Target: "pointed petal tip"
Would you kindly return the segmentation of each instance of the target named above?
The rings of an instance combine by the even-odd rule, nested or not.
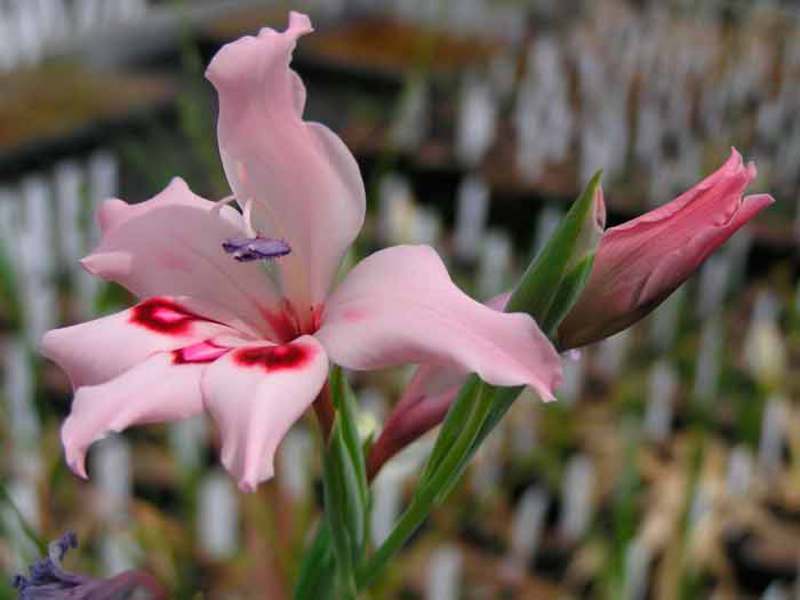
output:
[[[747,176],[750,181],[754,180],[757,176],[758,170],[757,172],[756,162],[752,160],[745,162],[743,156],[735,147],[731,146],[729,157],[721,168],[729,172],[734,173],[744,170],[746,172]]]
[[[166,192],[174,192],[187,193],[193,196],[195,195],[191,190],[187,182],[181,176],[175,176],[170,181],[166,187],[158,194],[153,199],[159,199],[170,200],[171,197]]]
[[[243,450],[239,448],[234,450],[224,449],[220,460],[224,467],[237,481],[237,486],[240,491],[248,494],[256,492],[259,485],[273,478],[274,474],[274,452],[264,451],[265,455],[259,464],[258,457],[250,457],[240,454]]]
[[[257,483],[249,480],[240,480],[238,486],[240,491],[247,494],[254,493],[257,489]]]
[[[241,492],[249,494],[254,493],[257,491],[259,485],[271,479],[274,475],[273,468],[270,466],[261,473],[257,474],[251,474],[239,480],[238,485]]]
[[[104,280],[113,280],[123,277],[130,272],[133,262],[133,257],[131,253],[119,251],[114,251],[110,252],[95,252],[79,260],[79,263],[84,270],[91,275]]]
[[[70,470],[78,477],[84,480],[89,480],[86,468],[86,453],[88,446],[83,446],[76,441],[73,429],[74,423],[74,419],[71,414],[65,420],[62,425],[60,434],[62,446],[64,450],[65,458],[67,464]]]
[[[314,30],[310,17],[307,14],[296,11],[290,11],[287,32],[293,32],[298,35],[302,35],[313,32]]]
[[[53,356],[55,352],[55,348],[57,347],[59,329],[53,329],[46,332],[39,341],[37,348],[38,353],[50,360],[54,360]]]
[[[763,209],[773,204],[775,201],[774,197],[769,194],[754,194],[743,197],[742,204],[748,211],[748,215],[753,215],[759,212]]]
[[[559,367],[549,382],[533,381],[528,384],[530,388],[539,396],[542,401],[548,403],[556,400],[555,391],[561,386],[563,377],[560,366]]]
[[[85,450],[79,450],[70,446],[67,446],[66,441],[64,444],[67,457],[67,463],[69,468],[76,476],[85,481],[89,479],[86,469],[85,460]]]

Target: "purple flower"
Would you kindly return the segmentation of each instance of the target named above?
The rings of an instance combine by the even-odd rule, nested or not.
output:
[[[16,575],[12,585],[19,591],[18,600],[159,600],[166,599],[167,595],[153,577],[143,571],[128,571],[107,579],[95,579],[84,575],[72,573],[64,570],[61,563],[68,550],[78,546],[77,537],[74,532],[68,532],[58,540],[50,544],[48,556],[35,562],[29,569],[29,576]]]

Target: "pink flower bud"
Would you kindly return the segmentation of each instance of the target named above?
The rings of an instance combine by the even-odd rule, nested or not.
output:
[[[773,198],[765,194],[743,196],[743,192],[756,175],[754,163],[744,164],[740,154],[733,148],[731,156],[720,169],[671,202],[628,222],[606,230],[600,242],[589,281],[577,302],[558,329],[558,344],[561,350],[582,346],[602,339],[621,331],[642,318],[662,302],[690,276],[710,254],[765,207],[773,203]]]

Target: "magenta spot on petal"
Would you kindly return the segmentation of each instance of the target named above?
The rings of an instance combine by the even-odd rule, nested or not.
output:
[[[358,308],[348,308],[343,311],[342,315],[343,319],[349,322],[357,322],[363,320],[367,315],[366,311],[362,309]]]
[[[188,364],[207,363],[212,362],[228,352],[231,348],[216,345],[210,339],[202,342],[173,351],[173,364]]]
[[[137,324],[153,331],[160,333],[177,335],[186,333],[190,329],[192,322],[199,320],[207,320],[192,313],[183,307],[172,301],[164,298],[151,298],[135,306],[132,310],[131,323]]]
[[[245,367],[261,367],[268,372],[301,368],[308,364],[314,355],[314,350],[307,346],[295,343],[281,345],[266,346],[236,350],[233,355],[234,361],[238,364]]]

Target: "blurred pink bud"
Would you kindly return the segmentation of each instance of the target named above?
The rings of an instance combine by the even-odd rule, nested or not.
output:
[[[466,376],[463,370],[453,367],[434,364],[420,365],[384,424],[382,432],[371,448],[367,461],[367,473],[370,480],[375,476],[384,463],[405,447],[439,424],[444,418]]]
[[[558,329],[558,345],[561,350],[583,346],[608,337],[628,327],[642,318],[662,302],[690,276],[710,254],[765,207],[774,201],[770,195],[761,194],[742,197],[744,190],[757,175],[754,163],[744,164],[740,154],[732,148],[731,156],[720,169],[671,202],[628,222],[606,230],[601,240],[588,283],[574,306]]]

